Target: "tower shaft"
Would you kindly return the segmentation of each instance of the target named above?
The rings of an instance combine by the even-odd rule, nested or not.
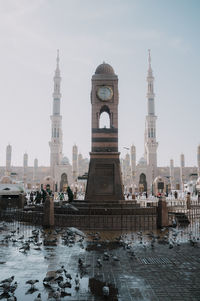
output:
[[[148,115],[146,116],[145,129],[145,155],[147,162],[147,164],[150,170],[151,176],[151,181],[152,183],[157,174],[157,151],[158,143],[156,140],[156,123],[157,117],[155,114],[155,104],[154,100],[155,96],[154,91],[154,80],[153,73],[151,65],[151,60],[150,49],[149,52],[149,65],[147,77],[147,107]]]
[[[61,81],[59,65],[59,52],[57,52],[57,60],[56,58],[57,63],[54,78],[54,82],[53,103],[53,111],[51,117],[50,115],[51,123],[51,141],[49,142],[50,150],[50,173],[53,178],[55,178],[55,166],[60,164],[62,157],[62,144],[63,146],[62,139],[62,117],[60,114],[60,106],[61,98],[60,87]]]

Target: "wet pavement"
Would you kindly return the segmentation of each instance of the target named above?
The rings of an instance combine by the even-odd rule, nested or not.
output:
[[[72,285],[62,290],[61,300],[86,300],[115,300],[121,301],[150,300],[154,301],[185,300],[200,300],[200,255],[199,220],[196,220],[186,228],[172,228],[154,232],[123,233],[119,232],[88,232],[85,238],[62,229],[55,231],[47,231],[27,225],[16,223],[6,223],[7,227],[0,231],[0,281],[14,275],[18,285],[14,295],[21,301],[34,300],[40,292],[42,300],[56,300],[53,296],[58,287],[58,281],[55,281],[55,277],[60,275]],[[25,282],[31,279],[38,279],[34,290],[30,290],[30,285]],[[52,281],[44,286],[43,279],[47,276],[55,276]],[[109,287],[109,296],[103,296],[103,286]],[[28,239],[30,246],[29,250],[20,249]],[[6,300],[5,295],[0,288],[0,299]],[[76,273],[80,281],[80,286],[76,287]],[[6,238],[6,235],[10,235],[12,230],[16,231],[13,236]],[[67,274],[71,275],[71,280],[67,278]],[[35,239],[37,229],[39,234]],[[19,227],[19,233],[17,233],[17,227]],[[0,223],[0,230],[3,224]],[[61,266],[66,270],[62,271]]]

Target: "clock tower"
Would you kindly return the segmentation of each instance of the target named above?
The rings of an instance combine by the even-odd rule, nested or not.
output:
[[[91,103],[92,107],[92,147],[90,155],[90,161],[87,186],[85,199],[90,202],[103,201],[118,201],[124,199],[123,194],[120,165],[118,147],[118,105],[119,101],[118,88],[118,78],[113,69],[109,64],[103,63],[97,67],[95,73],[92,77]],[[100,128],[100,119],[102,113],[107,113],[109,120],[109,128]]]

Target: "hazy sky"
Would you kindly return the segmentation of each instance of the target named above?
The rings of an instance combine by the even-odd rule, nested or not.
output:
[[[71,161],[73,144],[76,143],[81,153],[88,158],[91,145],[91,107],[90,100],[91,78],[97,66],[104,61],[111,64],[119,78],[119,149],[124,157],[126,150],[122,148],[135,143],[138,161],[144,153],[144,129],[147,106],[146,94],[147,88],[146,78],[148,65],[147,54],[150,47],[152,55],[152,64],[155,80],[155,105],[157,117],[158,165],[167,166],[172,157],[175,161],[175,165],[179,165],[181,152],[185,154],[186,165],[196,166],[197,147],[200,142],[200,30],[200,0],[192,0],[61,0],[0,0],[0,110],[0,165],[5,165],[5,150],[8,143],[12,144],[12,165],[22,165],[23,153],[27,152],[29,156],[29,165],[33,165],[33,160],[37,157],[40,165],[49,165],[50,150],[49,145],[51,130],[50,116],[52,112],[53,79],[56,62],[56,50],[60,48],[60,64],[62,80],[61,87],[62,96],[61,111],[63,118],[63,152]]]

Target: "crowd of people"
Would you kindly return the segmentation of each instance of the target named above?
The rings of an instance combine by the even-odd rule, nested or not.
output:
[[[54,200],[65,201],[72,202],[74,198],[74,195],[70,187],[68,185],[66,192],[57,192],[53,193],[50,189],[46,188],[48,189],[41,188],[41,190],[33,191],[30,192],[26,194],[27,204],[31,205],[36,204],[36,205],[43,204],[44,204],[47,195],[53,197]]]

